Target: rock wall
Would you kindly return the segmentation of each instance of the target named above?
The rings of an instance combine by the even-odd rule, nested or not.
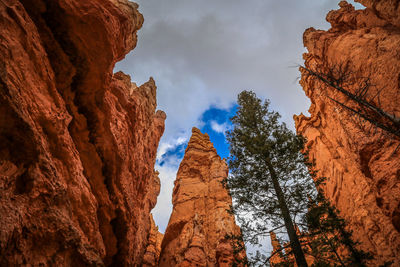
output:
[[[155,85],[153,79],[139,87],[131,84],[129,76],[112,72],[115,63],[123,58],[136,44],[136,33],[144,21],[135,4],[122,0],[0,0],[0,228],[0,266],[75,266],[98,265],[132,266],[140,264],[145,251],[150,230],[150,211],[155,204],[160,184],[154,166],[158,142],[164,129],[165,113],[156,111]]]
[[[145,254],[144,255],[142,263],[142,266],[147,267],[154,267],[158,266],[158,261],[160,256],[162,239],[164,235],[158,231],[158,227],[156,226],[152,216],[151,217],[151,229]]]
[[[232,247],[224,237],[228,234],[240,235],[240,230],[235,221],[234,216],[228,213],[232,201],[228,192],[220,182],[227,177],[228,169],[226,164],[217,154],[207,134],[202,134],[198,129],[193,128],[191,137],[178,171],[173,192],[173,210],[162,243],[159,266],[230,266],[234,258]]]
[[[361,120],[351,112],[334,103],[331,98],[347,104],[346,98],[303,70],[301,84],[306,94],[311,99],[310,117],[295,116],[297,132],[308,139],[307,146],[310,151],[310,156],[315,163],[320,176],[327,178],[325,189],[327,196],[339,210],[353,231],[354,238],[361,243],[362,248],[373,253],[375,258],[372,266],[393,260],[395,266],[400,266],[400,152],[399,139]],[[345,69],[344,84],[352,93],[359,93],[360,85],[359,81],[368,78],[370,84],[367,99],[396,117],[400,117],[400,15],[398,1],[376,1],[360,0],[367,8],[363,10],[356,10],[344,0],[340,4],[340,9],[329,13],[326,20],[332,25],[328,31],[309,29],[304,33],[304,45],[309,51],[303,55],[306,67],[316,72],[326,73],[335,68]]]

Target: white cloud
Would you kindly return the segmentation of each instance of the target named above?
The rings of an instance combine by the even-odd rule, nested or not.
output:
[[[225,132],[230,129],[230,128],[229,124],[225,122],[226,123],[219,124],[217,121],[214,120],[210,121],[211,128],[215,131],[215,132],[224,134],[225,136]]]
[[[173,150],[174,149],[178,146],[184,144],[186,141],[187,143],[188,138],[184,136],[181,136],[168,142],[160,142],[159,147],[157,153],[157,158],[156,156],[157,161],[161,160],[164,155],[169,151]]]
[[[164,233],[166,228],[168,224],[169,218],[172,212],[172,206],[171,202],[172,196],[172,192],[174,185],[175,177],[176,179],[177,165],[178,167],[181,159],[170,157],[168,163],[162,166],[156,165],[155,169],[159,171],[159,175],[161,182],[161,188],[160,193],[157,200],[157,205],[152,211],[152,212],[156,225],[158,225],[160,232]]]
[[[157,158],[156,156],[157,161],[161,160],[161,159],[166,153],[166,152],[174,147],[173,145],[169,143],[164,142],[160,144],[159,143],[159,147],[157,153]]]

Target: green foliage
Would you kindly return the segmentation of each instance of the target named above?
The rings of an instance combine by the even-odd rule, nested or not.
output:
[[[231,118],[233,129],[227,132],[227,139],[230,145],[230,156],[228,160],[230,175],[224,183],[228,187],[233,198],[232,212],[236,215],[244,236],[231,236],[230,240],[235,240],[234,245],[238,251],[244,249],[237,240],[245,242],[253,246],[266,247],[266,238],[272,230],[280,236],[282,244],[289,241],[287,237],[289,233],[287,219],[284,215],[285,211],[282,206],[286,206],[292,223],[299,225],[304,235],[300,238],[302,250],[315,258],[313,266],[364,266],[370,255],[357,248],[357,244],[351,238],[351,232],[347,231],[345,221],[338,215],[338,211],[325,198],[322,189],[325,178],[316,179],[316,172],[312,172],[313,166],[309,161],[306,154],[302,153],[305,141],[301,136],[297,136],[280,121],[280,115],[276,112],[269,110],[270,101],[263,102],[252,92],[244,91],[238,95],[238,110],[235,116]],[[254,265],[269,265],[269,259],[261,249],[257,251],[248,259],[248,263]],[[288,253],[281,253],[283,258],[282,266],[290,266],[294,264],[287,259]],[[278,186],[283,193],[284,203],[278,200],[278,191],[273,179],[278,180]],[[293,253],[293,238],[288,246],[292,246],[291,253]],[[344,256],[340,255],[345,250]]]
[[[268,164],[269,162],[272,166],[284,195],[284,199],[289,210],[290,216],[294,222],[300,221],[301,217],[307,212],[308,204],[307,195],[316,193],[315,187],[304,162],[304,155],[300,152],[303,147],[304,141],[302,137],[296,135],[279,121],[280,115],[276,112],[269,110],[269,101],[262,102],[253,92],[245,91],[238,95],[238,110],[236,115],[231,118],[233,129],[227,132],[227,139],[230,145],[230,155],[229,162],[230,174],[227,181],[227,185],[234,200],[233,211],[237,216],[242,228],[244,240],[252,244],[260,244],[274,227],[278,233],[284,224],[282,206],[278,199],[277,192],[273,185],[273,176]],[[262,264],[266,263],[265,253],[260,253],[253,257],[254,261]]]

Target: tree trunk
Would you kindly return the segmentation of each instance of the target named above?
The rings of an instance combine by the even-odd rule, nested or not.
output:
[[[300,243],[289,212],[281,187],[278,181],[278,178],[274,169],[269,159],[266,160],[266,161],[272,180],[275,191],[277,195],[279,204],[285,224],[290,241],[290,245],[294,254],[298,267],[308,267],[304,254],[301,247]]]

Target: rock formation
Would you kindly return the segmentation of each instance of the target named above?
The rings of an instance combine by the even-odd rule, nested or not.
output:
[[[315,161],[315,167],[321,177],[326,177],[325,191],[328,198],[336,206],[347,221],[355,239],[361,242],[361,248],[371,252],[375,257],[375,261],[371,263],[374,267],[386,261],[393,261],[395,266],[400,266],[400,151],[398,138],[383,131],[362,120],[358,116],[335,103],[331,99],[348,104],[346,97],[303,70],[301,84],[306,94],[311,99],[310,118],[303,115],[295,117],[297,132],[308,138],[307,147],[310,152],[310,158]],[[340,9],[329,13],[326,20],[332,25],[328,31],[309,29],[304,33],[304,44],[309,52],[304,54],[305,66],[309,69],[323,73],[340,68],[344,71],[344,86],[353,93],[359,94],[361,86],[359,81],[368,79],[370,85],[366,98],[383,109],[388,113],[400,118],[400,12],[398,1],[384,0],[380,1],[358,0],[366,6],[366,10],[356,10],[345,1],[340,2]]]
[[[240,230],[236,223],[233,215],[228,212],[232,201],[228,192],[220,182],[227,177],[228,171],[226,163],[218,156],[207,134],[202,134],[198,129],[193,128],[191,137],[178,171],[173,192],[173,210],[162,243],[162,248],[160,257],[159,266],[230,266],[234,258],[233,250],[230,242],[225,239],[226,235],[240,235]]]
[[[150,211],[155,204],[160,185],[158,177],[154,170],[155,157],[159,139],[163,133],[165,114],[160,111],[156,112],[155,84],[152,80],[138,87],[131,83],[128,75],[112,72],[115,63],[123,58],[136,44],[136,32],[141,27],[143,19],[136,5],[125,0],[8,0],[0,2],[0,231],[0,266],[70,266],[103,265],[130,266],[139,265],[145,252],[150,231]]]
[[[273,249],[270,257],[269,262],[272,267],[276,266],[287,265],[291,266],[296,267],[298,266],[294,255],[291,250],[290,243],[285,243],[283,247],[281,245],[279,240],[274,232],[270,232],[271,245]],[[302,234],[299,228],[295,224],[297,234],[300,238],[300,242],[303,244],[302,247],[304,251],[312,251],[308,243],[313,240],[303,235]],[[314,256],[309,253],[305,253],[305,258],[309,266],[311,266],[314,264],[315,260]]]
[[[158,262],[161,250],[161,243],[164,235],[158,231],[158,227],[156,226],[152,216],[151,217],[151,228],[150,235],[148,239],[146,251],[143,258],[142,265],[142,266],[147,267],[154,267],[158,266]]]
[[[271,253],[272,256],[271,257],[269,260],[270,265],[272,266],[276,266],[282,263],[283,262],[285,262],[284,256],[284,252],[282,247],[275,233],[273,232],[270,233],[271,244],[273,249]]]

